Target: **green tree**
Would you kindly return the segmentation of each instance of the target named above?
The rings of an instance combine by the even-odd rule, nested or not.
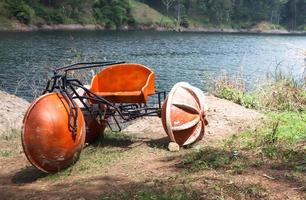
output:
[[[225,23],[229,23],[231,19],[232,7],[232,1],[230,0],[200,0],[200,8],[203,9],[203,13],[205,13],[208,17],[209,18],[211,23],[221,24]]]
[[[35,14],[35,11],[28,5],[22,0],[5,0],[7,8],[11,14],[11,16],[9,17],[15,18],[21,22],[27,24],[29,24]]]
[[[131,10],[130,5],[128,0],[97,0],[93,5],[93,7],[94,15],[98,22],[106,26],[107,27],[118,27],[125,24],[133,24],[134,20],[131,15]]]

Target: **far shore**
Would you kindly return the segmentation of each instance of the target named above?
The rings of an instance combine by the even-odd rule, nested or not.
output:
[[[8,28],[9,27],[0,27],[0,32],[26,32],[45,31],[64,30],[62,31],[85,30],[116,30],[121,31],[140,30],[149,31],[149,30],[153,31],[168,32],[174,31],[175,32],[191,32],[214,33],[243,33],[260,34],[293,35],[306,35],[306,31],[291,31],[283,29],[267,30],[262,30],[257,28],[249,29],[241,29],[221,28],[199,27],[192,27],[188,28],[180,27],[163,27],[156,25],[149,25],[127,26],[123,26],[119,28],[115,29],[107,29],[101,25],[93,24],[85,24],[87,25],[79,24],[65,24],[43,25],[39,26],[33,25],[27,25],[18,23],[14,23],[12,27]]]

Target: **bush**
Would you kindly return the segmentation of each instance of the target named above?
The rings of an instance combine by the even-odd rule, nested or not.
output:
[[[130,2],[126,0],[120,1],[114,1],[98,0],[93,4],[93,8],[94,16],[99,23],[106,26],[108,28],[113,28],[118,27],[125,24],[135,24],[135,21],[131,15],[131,7],[129,3]]]
[[[53,23],[59,24],[63,24],[65,20],[65,18],[64,14],[55,10],[53,12],[52,10],[49,14],[50,21]]]
[[[11,17],[15,17],[18,20],[23,23],[28,24],[30,23],[33,17],[34,15],[35,17],[35,11],[28,5],[23,1],[13,0],[6,0],[7,9],[9,10]]]
[[[183,15],[181,19],[180,26],[187,28],[189,27],[189,23],[187,15]]]

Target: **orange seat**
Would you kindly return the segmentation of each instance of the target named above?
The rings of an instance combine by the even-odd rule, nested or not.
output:
[[[148,96],[155,93],[155,75],[153,71],[147,67],[140,64],[122,64],[112,65],[105,68],[93,77],[91,84],[91,91],[113,103],[146,103]]]

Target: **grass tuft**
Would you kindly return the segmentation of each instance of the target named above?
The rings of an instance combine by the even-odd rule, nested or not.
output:
[[[17,138],[20,137],[20,129],[11,128],[11,129],[7,131],[7,132],[0,135],[0,139],[3,140],[9,141]]]
[[[154,187],[146,186],[142,186],[141,189],[137,189],[137,188],[126,191],[119,193],[115,193],[105,194],[101,195],[98,199],[105,200],[129,199],[138,200],[175,200],[196,199],[200,199],[200,191],[191,188],[179,186],[173,187],[175,188],[170,188],[163,186],[159,184],[155,184]]]
[[[241,174],[245,167],[245,163],[247,158],[242,155],[236,150],[230,151],[227,149],[220,147],[207,147],[199,151],[195,151],[187,155],[176,167],[187,170],[189,172],[197,172],[203,170],[207,170],[211,169],[218,170],[222,169],[223,170],[231,170],[235,174]]]
[[[121,133],[114,133],[110,131],[105,131],[104,138],[89,146],[83,149],[79,160],[74,164],[66,169],[54,174],[47,176],[46,179],[55,181],[59,180],[63,180],[69,176],[74,176],[81,175],[87,173],[94,174],[102,171],[107,169],[120,160],[128,158],[132,154],[129,150],[128,146],[133,143],[133,139],[129,136]]]
[[[12,155],[12,152],[8,150],[0,150],[0,157],[8,157]]]
[[[227,74],[222,74],[224,75],[219,76],[214,83],[214,89],[213,93],[218,97],[226,99],[234,102],[235,103],[242,105],[248,108],[255,108],[259,107],[259,103],[254,93],[250,93],[246,92],[244,79],[237,77],[230,78]]]
[[[299,82],[292,77],[283,74],[280,70],[276,70],[274,74],[269,73],[265,82],[266,84],[262,85],[258,90],[254,91],[248,92],[245,87],[245,83],[243,79],[239,77],[234,77],[232,78],[225,74],[222,75],[217,78],[214,84],[214,88],[213,93],[217,96],[234,102],[248,108],[253,108],[266,111],[295,111],[299,112],[305,110],[306,110],[306,93],[305,89],[306,83],[302,81]]]

